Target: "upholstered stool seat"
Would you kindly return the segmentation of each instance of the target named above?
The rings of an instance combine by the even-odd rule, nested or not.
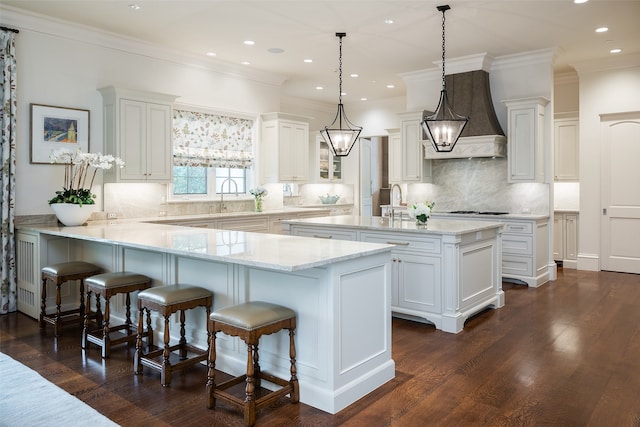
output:
[[[89,262],[79,261],[73,261],[54,264],[46,266],[41,270],[42,274],[41,309],[39,320],[39,327],[44,328],[47,322],[54,326],[55,335],[59,337],[62,327],[71,324],[83,323],[85,315],[84,280],[89,277],[97,274],[101,272],[101,268]],[[62,311],[61,285],[72,280],[80,280],[79,291],[80,297],[79,308]],[[56,309],[55,313],[47,313],[46,307],[47,291],[47,282],[51,281],[56,287]]]
[[[296,372],[296,356],[294,340],[294,334],[296,326],[296,315],[294,311],[288,308],[267,302],[256,301],[227,307],[214,311],[209,317],[209,330],[210,334],[207,385],[207,408],[214,408],[217,398],[233,406],[243,410],[245,425],[250,426],[255,424],[257,410],[288,394],[292,403],[297,403],[299,399],[299,388]],[[240,337],[247,344],[247,366],[246,373],[217,385],[215,384],[216,332],[222,332],[228,335]],[[289,330],[289,352],[291,377],[288,381],[262,371],[259,365],[258,345],[261,336],[275,333],[283,329]],[[279,387],[257,398],[255,394],[263,379]],[[245,396],[241,398],[224,390],[246,381],[245,390]]]
[[[144,275],[125,271],[100,274],[85,279],[88,298],[87,307],[90,303],[89,298],[90,292],[95,293],[96,307],[95,316],[98,328],[91,330],[89,315],[85,314],[82,342],[82,348],[87,350],[89,342],[102,347],[102,358],[108,358],[111,352],[111,346],[126,343],[136,342],[137,328],[131,321],[131,307],[130,292],[141,291],[151,287],[151,279]],[[115,326],[110,325],[110,297],[121,293],[125,293],[125,305],[126,311],[124,324]],[[102,312],[100,300],[101,296],[105,299],[104,313]]]
[[[161,385],[170,386],[172,372],[186,368],[207,359],[207,351],[188,344],[185,338],[185,310],[191,309],[201,306],[205,307],[207,319],[209,317],[214,295],[205,288],[189,285],[178,284],[148,288],[138,294],[138,304],[139,316],[136,346],[136,352],[134,358],[134,373],[142,374],[143,365],[161,372]],[[164,318],[164,348],[153,350],[153,333],[150,314],[151,310],[158,311]],[[180,310],[180,339],[177,345],[170,346],[169,319],[171,315]],[[149,350],[146,354],[143,350],[143,317],[145,310],[147,314],[147,344]],[[173,354],[177,350],[179,354]]]

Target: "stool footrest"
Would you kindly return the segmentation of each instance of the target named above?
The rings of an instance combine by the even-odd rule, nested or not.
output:
[[[181,346],[179,344],[170,347],[171,354],[169,360],[172,370],[179,370],[193,365],[206,360],[207,358],[207,351],[187,344],[183,347],[187,352],[187,359],[181,359],[179,355],[175,354],[173,351],[180,350]],[[140,363],[144,366],[161,371],[162,370],[164,358],[163,359],[164,349],[161,348],[151,351],[140,356]],[[192,352],[192,356],[188,354]]]
[[[262,396],[255,399],[255,405],[257,409],[293,392],[293,387],[290,382],[274,376],[265,372],[261,372],[256,377],[260,376],[260,379],[265,380],[279,386],[277,390],[268,391]],[[246,381],[247,375],[243,374],[216,385],[214,392],[214,398],[222,400],[241,409],[244,408],[245,398],[241,398],[224,391],[225,390]]]
[[[126,324],[119,327],[111,328],[110,327],[109,340],[112,346],[122,343],[135,343],[137,336],[137,332],[135,327],[130,327],[131,334],[126,335]],[[86,340],[101,347],[104,343],[104,334],[103,329],[96,329],[91,331],[87,335]],[[146,331],[142,333],[143,338],[148,335]]]

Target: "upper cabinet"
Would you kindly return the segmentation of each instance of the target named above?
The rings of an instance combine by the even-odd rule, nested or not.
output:
[[[554,123],[554,177],[555,181],[579,181],[579,121],[576,119],[556,119]]]
[[[270,113],[262,115],[260,153],[260,175],[263,183],[286,182],[304,182],[309,180],[309,124],[307,118],[284,113]]]
[[[505,101],[508,113],[508,181],[513,183],[522,182],[544,182],[544,140],[545,106],[549,103],[548,99],[541,97]]]
[[[316,139],[317,143],[318,161],[318,177],[321,182],[328,181],[342,181],[342,157],[334,157],[328,145],[321,136]]]
[[[402,142],[400,129],[387,129],[388,135],[388,181],[389,185],[402,182]]]
[[[122,168],[115,167],[104,172],[104,182],[170,182],[172,178],[172,104],[177,96],[107,87],[99,90],[103,97],[104,152],[121,158],[126,165]]]
[[[400,175],[403,183],[418,183],[431,182],[432,175],[431,170],[431,161],[424,158],[423,143],[423,134],[421,126],[422,112],[400,113],[401,151],[401,157],[400,161],[401,169]],[[390,184],[395,183],[390,180]]]

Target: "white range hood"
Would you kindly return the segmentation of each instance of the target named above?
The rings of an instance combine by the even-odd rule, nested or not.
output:
[[[478,136],[460,137],[454,148],[451,152],[436,152],[430,140],[423,140],[424,151],[426,159],[451,159],[484,157],[485,158],[502,158],[507,156],[507,138],[503,135],[488,135],[484,136]]]
[[[498,121],[494,108],[490,91],[489,73],[484,69],[457,73],[446,76],[446,87],[453,110],[457,113],[469,117],[469,121],[454,148],[451,152],[436,152],[429,140],[423,141],[426,159],[447,159],[480,157],[485,158],[507,157],[507,140]],[[424,114],[429,115],[425,110]],[[423,132],[423,137],[427,136]]]

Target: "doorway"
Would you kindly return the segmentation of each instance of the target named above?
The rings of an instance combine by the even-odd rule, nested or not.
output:
[[[636,184],[640,182],[640,170],[637,166],[637,161],[640,157],[640,112],[601,115],[602,140],[601,145],[602,152],[601,161],[601,198],[602,202],[601,223],[601,270],[640,274],[640,207],[640,193]]]

